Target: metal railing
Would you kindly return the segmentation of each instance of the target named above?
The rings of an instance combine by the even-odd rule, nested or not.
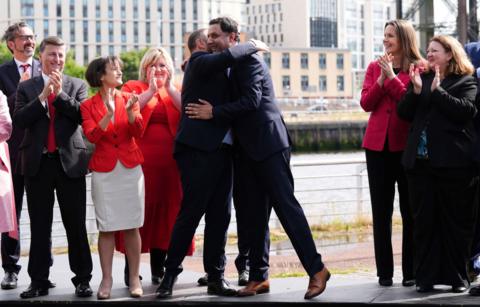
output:
[[[365,159],[355,158],[348,159],[293,161],[291,165],[295,183],[295,194],[302,206],[310,224],[317,225],[334,221],[338,222],[349,223],[360,217],[367,217],[371,215]],[[52,230],[52,243],[54,247],[66,246],[66,237],[57,202],[54,207],[54,216]],[[86,221],[88,234],[91,241],[96,241],[97,231],[95,215],[90,193],[90,176],[87,176],[87,216]],[[30,238],[29,219],[26,204],[26,197],[24,197],[24,206],[20,223],[21,231],[22,249],[28,248]],[[273,211],[269,225],[273,229],[281,227],[279,220]],[[236,234],[235,212],[232,208],[232,218],[229,229],[229,233]],[[196,233],[203,234],[204,223],[202,219]]]

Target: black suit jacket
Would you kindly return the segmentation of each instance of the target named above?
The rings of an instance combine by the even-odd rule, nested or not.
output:
[[[412,123],[402,161],[406,169],[413,169],[416,160],[417,148],[422,130],[426,129],[427,137],[427,148],[431,166],[444,168],[467,167],[472,164],[472,151],[476,136],[473,120],[477,112],[477,106],[475,100],[477,88],[476,81],[472,76],[450,75],[446,77],[435,91],[431,92],[431,84],[434,78],[434,72],[422,75],[423,86],[420,95],[413,94],[413,88],[411,84],[406,94],[398,104],[397,108],[398,114],[401,118]]]
[[[207,52],[199,51],[193,53],[188,61],[184,75],[181,98],[182,102],[182,113],[176,137],[175,152],[181,151],[184,145],[208,152],[216,150],[220,145],[227,131],[230,127],[228,123],[221,123],[211,120],[197,120],[188,118],[185,113],[185,104],[197,102],[199,98],[209,101],[214,107],[226,103],[230,99],[228,77],[225,70],[230,66],[234,64],[236,60],[257,51],[256,48],[250,43],[238,45],[222,52],[212,54]]]
[[[13,118],[17,89],[20,79],[20,75],[18,71],[17,65],[13,59],[10,61],[5,63],[0,66],[0,89],[7,97],[8,104],[11,117]],[[18,148],[24,136],[24,130],[17,125],[14,120],[12,134],[10,138],[7,142],[9,145],[9,151],[13,173],[19,173],[17,160]],[[41,67],[40,62],[33,58],[32,65],[32,77],[41,76]]]
[[[272,80],[267,66],[262,57],[256,53],[250,56],[242,58],[232,69],[232,84],[234,96],[234,100],[226,104],[214,106],[213,111],[213,117],[216,122],[220,124],[232,125],[234,133],[241,146],[250,157],[257,161],[263,160],[273,154],[290,147],[290,139],[280,111],[276,103]]]
[[[82,137],[80,125],[81,125],[80,103],[87,98],[87,87],[83,80],[63,75],[63,81],[62,92],[58,95],[53,103],[56,109],[55,122],[55,137],[60,156],[61,163],[66,174],[73,178],[82,176],[87,173],[88,159],[86,147]],[[19,84],[14,114],[14,119],[19,126],[25,129],[25,135],[20,147],[20,172],[26,176],[33,176],[38,172],[42,155],[46,145],[50,119],[47,115],[47,110],[37,98],[43,89],[44,83],[42,75],[23,82]]]

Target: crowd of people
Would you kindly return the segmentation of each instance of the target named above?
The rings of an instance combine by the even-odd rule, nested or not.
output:
[[[67,48],[61,37],[48,36],[40,43],[38,60],[34,58],[35,34],[25,22],[18,22],[8,27],[3,38],[14,59],[0,66],[0,220],[2,265],[5,275],[0,285],[5,290],[17,288],[20,251],[19,228],[23,195],[26,190],[31,235],[28,268],[31,284],[19,297],[30,298],[46,295],[55,284],[48,279],[52,264],[51,235],[55,194],[66,231],[72,281],[77,297],[91,297],[92,259],[85,225],[86,211],[86,174],[91,172],[91,189],[98,231],[98,248],[102,277],[96,294],[98,299],[110,299],[113,282],[112,265],[115,249],[125,254],[124,281],[132,297],[143,296],[140,262],[141,253],[150,253],[151,283],[159,285],[155,293],[159,299],[170,298],[185,257],[194,251],[194,235],[201,219],[205,218],[203,257],[205,276],[198,280],[212,295],[244,297],[269,292],[269,217],[274,209],[310,279],[304,299],[313,299],[325,290],[330,274],[317,250],[305,215],[294,194],[294,183],[290,168],[291,140],[277,104],[268,68],[258,51],[268,51],[266,44],[255,40],[239,43],[238,23],[227,16],[210,20],[208,29],[194,30],[187,42],[191,55],[185,64],[182,87],[175,85],[173,61],[165,49],[152,47],[144,55],[139,68],[139,79],[123,83],[122,60],[114,55],[96,58],[88,64],[84,79],[98,91],[89,98],[86,82],[63,74]],[[385,54],[368,65],[361,95],[361,106],[370,116],[363,142],[365,148],[372,209],[375,257],[379,285],[393,285],[392,218],[395,189],[397,185],[403,226],[402,259],[403,286],[415,286],[418,292],[429,292],[438,284],[451,286],[453,292],[465,292],[471,283],[470,267],[480,252],[480,227],[476,228],[478,209],[478,162],[480,158],[477,87],[477,72],[461,44],[451,36],[437,35],[430,40],[424,60],[419,49],[414,28],[404,19],[386,22],[384,30]],[[235,262],[242,288],[237,290],[224,277],[226,261],[225,248],[233,198],[236,212],[239,254]],[[466,48],[471,57],[480,52],[480,45]],[[480,295],[480,287],[469,290],[472,295]],[[85,139],[94,146],[89,152]]]
[[[194,235],[201,218],[205,216],[203,259],[205,274],[198,282],[207,285],[207,293],[222,296],[247,296],[269,292],[268,259],[270,245],[268,224],[271,208],[275,209],[310,277],[305,299],[316,297],[324,291],[330,274],[317,251],[303,210],[293,194],[293,179],[289,166],[291,144],[286,127],[275,101],[272,82],[268,69],[258,51],[267,51],[268,47],[260,41],[239,42],[238,23],[229,17],[211,19],[208,29],[193,31],[187,43],[192,55],[185,65],[183,84],[176,87],[172,60],[166,49],[153,47],[144,54],[139,67],[139,79],[123,83],[122,62],[116,55],[96,58],[88,64],[84,78],[97,92],[89,98],[85,81],[65,75],[66,43],[58,36],[45,37],[40,44],[38,60],[34,58],[35,34],[24,21],[8,26],[3,38],[14,58],[0,67],[0,129],[1,187],[8,192],[2,194],[0,219],[2,266],[5,272],[0,288],[7,290],[16,288],[19,271],[20,244],[18,223],[21,213],[23,195],[26,190],[31,235],[28,268],[31,284],[20,295],[21,299],[47,295],[54,284],[48,279],[52,264],[51,235],[55,194],[67,236],[70,268],[76,297],[91,297],[92,259],[85,225],[86,209],[86,173],[91,173],[91,189],[98,231],[98,249],[102,277],[96,295],[99,300],[111,298],[113,259],[115,249],[125,254],[124,281],[132,297],[143,296],[142,279],[139,269],[141,253],[150,253],[151,282],[158,285],[157,298],[170,298],[185,256],[194,252]],[[236,261],[239,274],[240,291],[225,280],[225,247],[231,212],[232,195],[234,195],[238,224],[240,253]]]

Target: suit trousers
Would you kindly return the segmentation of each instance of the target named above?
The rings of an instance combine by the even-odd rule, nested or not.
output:
[[[20,256],[20,240],[17,240],[8,236],[8,233],[1,233],[1,250],[2,266],[5,272],[14,272],[18,274],[21,268],[21,267],[18,263]],[[15,202],[18,231],[20,231],[20,222],[21,212],[23,204],[24,186],[24,177],[20,174],[12,173],[12,177],[14,193],[14,198]]]
[[[72,279],[74,285],[91,280],[92,262],[85,224],[86,216],[86,187],[85,176],[70,178],[65,174],[59,157],[49,157],[43,153],[38,173],[34,176],[25,176],[25,184],[27,195],[27,202],[30,219],[30,226],[31,236],[28,272],[33,283],[40,285],[47,285],[48,281],[51,258],[51,237],[53,214],[53,208],[55,200],[55,191],[58,200],[61,216],[66,232],[68,244],[68,253],[70,268],[75,275]]]
[[[408,280],[415,279],[414,267],[413,226],[413,218],[409,201],[408,188],[406,176],[401,163],[402,152],[390,152],[386,150],[379,152],[366,149],[366,158],[372,210],[374,243],[377,276],[381,278],[393,278],[394,264],[392,246],[392,219],[395,190],[395,183],[397,183],[399,194],[399,203],[403,226],[402,239],[402,267],[403,279]]]
[[[236,215],[237,231],[237,238],[238,254],[235,260],[235,265],[238,272],[249,270],[249,253],[252,242],[251,236],[258,235],[254,233],[250,233],[250,211],[255,210],[253,204],[258,200],[254,198],[252,192],[251,179],[254,175],[245,154],[239,147],[234,154],[234,172],[233,195],[233,201]],[[270,238],[268,223],[264,239],[264,254],[262,257],[262,266],[266,266],[268,270],[269,260]],[[269,201],[268,195],[265,195],[265,202]],[[268,213],[270,215],[271,208]]]
[[[190,147],[182,146],[182,150],[174,155],[179,167],[183,192],[181,207],[175,222],[165,264],[166,273],[176,276],[182,272],[181,265],[187,253],[196,229],[203,215],[205,215],[204,244],[203,262],[206,273],[208,273],[209,281],[215,281],[223,278],[226,263],[225,248],[227,237],[227,232],[231,216],[231,201],[233,173],[231,148],[224,148],[211,152],[200,151]]]
[[[252,176],[249,181],[249,190],[253,201],[249,203],[250,223],[251,242],[250,255],[250,281],[261,281],[268,279],[268,258],[265,260],[265,237],[268,231],[268,224],[272,205],[302,264],[310,277],[323,269],[324,265],[315,245],[308,222],[301,206],[294,195],[294,182],[290,167],[290,147],[282,151],[275,153],[261,161],[256,161],[248,157],[244,158],[250,169]]]

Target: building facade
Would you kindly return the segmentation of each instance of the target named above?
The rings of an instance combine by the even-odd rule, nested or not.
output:
[[[349,99],[353,97],[352,88],[351,59],[351,54],[347,49],[324,48],[271,48],[270,53],[264,53],[264,58],[270,69],[276,95],[278,98],[287,97],[310,99]]]
[[[49,35],[58,35],[68,42],[70,49],[74,51],[76,61],[80,64],[86,64],[98,55],[116,54],[125,51],[157,46],[165,47],[171,54],[177,67],[181,64],[183,57],[184,34],[208,25],[210,19],[223,15],[229,16],[241,22],[244,14],[245,0],[84,0],[2,0],[3,7],[0,11],[0,28],[5,29],[12,23],[22,20],[27,21],[33,28],[38,41]]]

